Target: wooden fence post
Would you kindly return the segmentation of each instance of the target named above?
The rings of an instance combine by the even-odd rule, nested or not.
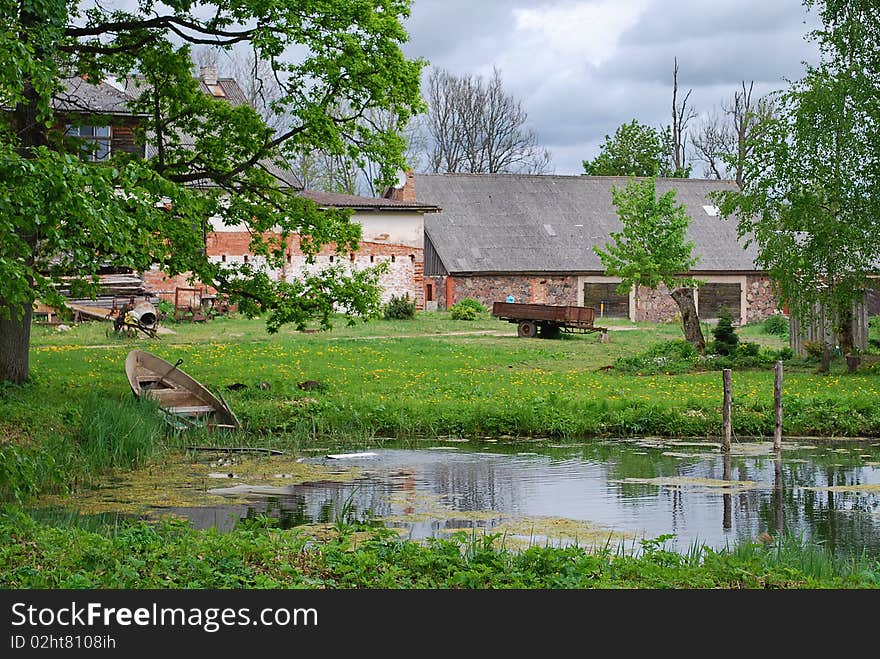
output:
[[[775,380],[774,391],[775,417],[774,450],[778,452],[782,450],[782,426],[783,422],[782,415],[782,395],[783,373],[783,361],[776,361],[775,366]]]
[[[730,451],[732,429],[731,420],[731,401],[732,397],[731,374],[731,369],[723,369],[723,427],[722,450],[726,452]]]

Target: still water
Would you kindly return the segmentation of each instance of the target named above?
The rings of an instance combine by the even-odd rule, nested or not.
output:
[[[240,498],[227,506],[166,506],[161,511],[185,516],[196,526],[229,530],[242,520],[265,515],[281,528],[313,523],[377,519],[409,538],[443,537],[455,531],[500,533],[512,543],[638,546],[641,540],[672,534],[665,546],[684,551],[696,543],[719,548],[788,531],[841,553],[862,552],[880,558],[880,442],[786,442],[780,461],[775,458],[769,443],[738,443],[726,458],[715,443],[648,439],[597,441],[575,444],[441,441],[359,447],[355,453],[334,459],[323,455],[302,458],[302,462],[337,469],[358,468],[355,480],[266,487],[217,480],[210,493]]]

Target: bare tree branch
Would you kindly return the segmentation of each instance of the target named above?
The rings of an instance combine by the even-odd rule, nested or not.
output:
[[[526,128],[528,117],[520,102],[504,91],[500,73],[496,68],[488,81],[472,76],[457,77],[445,70],[437,69],[430,75],[428,83],[428,112],[427,129],[431,142],[428,158],[428,169],[434,172],[496,173],[500,172],[545,173],[550,167],[550,152],[538,146],[536,133]]]

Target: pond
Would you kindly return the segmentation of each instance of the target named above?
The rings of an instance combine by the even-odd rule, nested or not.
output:
[[[151,515],[168,514],[186,517],[197,527],[230,530],[243,520],[263,516],[279,527],[377,520],[408,538],[444,537],[455,531],[496,534],[509,546],[577,544],[635,548],[642,540],[672,534],[666,547],[684,552],[696,543],[721,548],[742,541],[761,541],[784,530],[842,553],[861,552],[880,558],[880,442],[787,441],[779,461],[766,442],[735,442],[729,456],[722,455],[718,444],[702,441],[648,439],[592,441],[577,443],[439,440],[401,443],[385,441],[338,455],[326,449],[312,456],[259,458],[244,454],[191,453],[179,478],[171,465],[156,469],[150,482],[132,495],[124,482],[110,483],[93,494],[109,505],[99,509],[82,498],[83,509],[112,511],[112,503],[135,499],[147,506]],[[143,494],[164,489],[177,492],[162,499]],[[189,489],[200,494],[201,500],[178,495]]]

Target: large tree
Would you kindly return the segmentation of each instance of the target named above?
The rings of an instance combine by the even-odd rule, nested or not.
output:
[[[670,130],[662,131],[640,123],[634,118],[630,123],[618,126],[613,137],[607,134],[598,154],[593,160],[582,162],[585,174],[597,176],[628,176],[649,177],[654,176],[671,177],[679,174],[672,163],[670,148]]]
[[[399,47],[408,38],[400,22],[409,14],[409,0],[243,0],[233,3],[199,1],[125,3],[124,8],[75,0],[0,0],[0,106],[0,253],[0,380],[23,381],[29,377],[28,352],[32,304],[39,298],[50,304],[62,304],[56,285],[60,277],[72,277],[84,292],[95,291],[97,270],[105,264],[142,270],[155,263],[168,274],[188,272],[230,294],[247,309],[269,309],[269,329],[318,317],[326,324],[334,307],[356,314],[371,312],[377,301],[375,275],[324,271],[296,281],[274,282],[254,268],[214,264],[206,257],[203,236],[207,219],[247,227],[253,237],[252,250],[281,265],[290,235],[299,234],[299,245],[310,256],[327,243],[345,251],[356,248],[361,231],[345,211],[319,210],[313,203],[279,187],[264,165],[286,154],[319,150],[382,163],[382,180],[390,184],[404,163],[399,131],[422,105],[419,95],[421,61],[406,60]],[[64,134],[63,98],[67,80],[78,78],[96,82],[112,78],[132,81],[137,97],[130,109],[143,117],[142,139],[151,158],[144,160],[120,152],[101,162],[89,162]],[[269,108],[285,122],[272,128],[249,106],[234,106],[202,93],[193,79],[190,46],[207,44],[220,49],[248,46],[258,62],[267,62],[283,93]],[[391,130],[361,120],[376,108],[395,112]],[[90,124],[107,123],[108,118],[90,117]]]
[[[633,179],[622,189],[613,186],[612,197],[623,231],[610,233],[613,240],[603,248],[597,246],[593,248],[605,267],[606,274],[620,278],[619,293],[626,293],[634,287],[638,298],[638,286],[656,290],[663,283],[679,308],[685,337],[701,355],[705,350],[705,342],[696,309],[693,292],[696,281],[685,276],[699,260],[692,255],[694,243],[685,238],[690,219],[684,206],[676,202],[674,189],[658,197],[654,178],[641,180]]]
[[[548,150],[539,146],[537,134],[527,127],[528,116],[520,101],[505,91],[500,71],[496,68],[488,80],[473,75],[457,76],[443,69],[435,69],[428,78],[427,109],[428,151],[427,164],[429,171],[437,173],[546,173],[550,167],[551,156]]]
[[[822,48],[819,64],[807,67],[804,77],[778,96],[776,115],[765,118],[751,143],[751,153],[744,166],[744,189],[719,195],[722,216],[739,216],[739,233],[758,245],[758,265],[767,269],[795,315],[809,322],[820,312],[834,321],[842,350],[852,349],[852,304],[863,297],[867,275],[880,265],[880,243],[877,219],[880,215],[880,106],[876,103],[880,90],[880,61],[875,42],[880,33],[880,19],[874,2],[828,2],[806,3],[819,5],[824,27],[814,33]]]

